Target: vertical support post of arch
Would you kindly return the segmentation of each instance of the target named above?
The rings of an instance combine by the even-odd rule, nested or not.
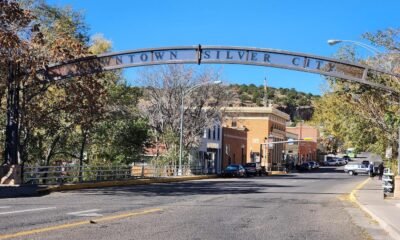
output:
[[[202,51],[201,44],[199,44],[197,50],[197,64],[199,65],[201,64],[202,56]]]

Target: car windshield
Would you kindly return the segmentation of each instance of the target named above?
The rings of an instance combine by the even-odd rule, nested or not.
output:
[[[240,167],[237,165],[231,165],[227,167],[226,170],[236,170]]]
[[[244,166],[249,167],[254,167],[257,165],[254,163],[248,163]]]

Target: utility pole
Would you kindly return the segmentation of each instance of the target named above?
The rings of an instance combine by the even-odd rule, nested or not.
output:
[[[264,106],[267,107],[268,107],[268,95],[267,84],[267,80],[265,76],[264,81]]]

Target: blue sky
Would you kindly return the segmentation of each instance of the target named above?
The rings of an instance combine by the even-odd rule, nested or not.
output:
[[[48,0],[49,3],[61,6],[68,5],[83,12],[90,27],[90,34],[102,33],[106,38],[112,40],[114,51],[142,48],[168,46],[197,45],[218,45],[254,47],[280,49],[331,57],[338,48],[327,45],[326,40],[331,39],[345,39],[363,41],[361,34],[367,32],[374,32],[391,27],[397,28],[400,21],[400,1],[396,0],[377,1],[373,0],[335,0],[331,1],[311,0],[248,0],[244,1],[234,0],[206,0],[202,1],[180,0],[58,0]],[[252,66],[228,65],[219,65],[224,82],[230,83],[263,84],[264,77],[268,77],[268,86],[294,88],[301,91],[319,94],[324,81],[322,77],[318,75],[287,70]],[[136,73],[137,69],[128,69],[125,75],[131,84],[135,84]],[[361,54],[367,54],[364,49],[360,49]]]

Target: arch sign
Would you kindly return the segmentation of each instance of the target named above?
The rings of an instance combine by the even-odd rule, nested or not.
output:
[[[55,80],[103,71],[123,68],[165,64],[234,64],[251,65],[271,67],[314,73],[360,83],[391,92],[396,92],[393,88],[371,81],[376,75],[383,75],[386,79],[400,78],[400,75],[364,65],[352,63],[331,58],[280,50],[258,48],[219,46],[199,46],[168,47],[143,49],[128,51],[109,53],[78,59],[69,62],[52,65],[48,68],[46,74],[48,78]]]

